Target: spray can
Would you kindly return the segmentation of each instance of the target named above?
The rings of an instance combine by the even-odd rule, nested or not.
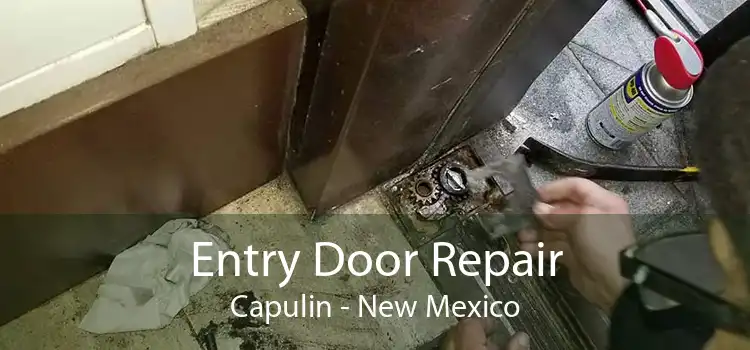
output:
[[[703,72],[703,60],[700,52],[692,40],[680,33],[674,31],[657,39],[654,46],[654,60],[645,64],[606,98],[590,111],[586,119],[586,128],[590,137],[600,145],[615,150],[621,149],[633,143],[637,138],[651,130],[689,104],[693,96],[693,85]]]

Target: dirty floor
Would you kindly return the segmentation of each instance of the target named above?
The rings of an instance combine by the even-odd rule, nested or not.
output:
[[[213,278],[210,284],[192,299],[190,305],[167,327],[161,330],[105,335],[95,335],[79,330],[77,326],[95,298],[102,276],[97,276],[57,297],[46,304],[0,328],[0,349],[201,349],[191,334],[215,324],[218,349],[411,349],[434,339],[455,323],[455,319],[441,318],[384,318],[358,317],[353,306],[358,295],[378,295],[389,300],[413,300],[440,294],[422,265],[416,259],[410,277],[402,273],[388,279],[373,273],[365,277],[353,277],[344,272],[330,278],[314,277],[314,267],[312,263],[315,241],[336,242],[346,252],[361,250],[376,254],[386,250],[399,251],[410,250],[408,242],[389,217],[378,193],[372,192],[326,216],[310,222],[302,204],[286,176],[282,176],[210,215],[206,220],[222,228],[229,236],[232,246],[239,251],[250,245],[259,250],[301,251],[300,263],[288,285],[283,288],[277,287],[283,273],[278,265],[271,266],[270,277],[226,276]],[[235,295],[246,295],[252,300],[298,300],[303,293],[334,304],[331,318],[277,318],[269,325],[251,318],[243,319],[232,316],[229,306]],[[353,305],[350,312],[343,312],[335,306]],[[324,267],[334,263],[324,261]]]

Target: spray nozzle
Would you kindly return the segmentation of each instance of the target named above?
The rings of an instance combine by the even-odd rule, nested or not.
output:
[[[689,38],[683,34],[673,30],[669,30],[669,35],[662,35],[657,38],[654,44],[654,54],[656,66],[658,70],[662,75],[667,83],[676,89],[685,90],[689,89],[700,77],[703,71],[704,64],[702,56],[696,44]]]

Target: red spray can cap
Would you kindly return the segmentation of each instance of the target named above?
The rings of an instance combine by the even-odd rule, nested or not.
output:
[[[703,72],[704,66],[703,58],[698,48],[693,41],[683,34],[676,31],[672,31],[672,35],[663,35],[658,37],[654,44],[654,53],[656,68],[662,75],[667,83],[676,89],[685,90],[689,89],[700,77]]]

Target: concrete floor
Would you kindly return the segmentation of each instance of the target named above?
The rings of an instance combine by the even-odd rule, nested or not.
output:
[[[231,315],[229,307],[232,298],[239,294],[252,294],[260,300],[298,300],[302,293],[339,305],[353,304],[359,294],[377,294],[390,300],[413,300],[440,294],[422,265],[413,266],[411,276],[398,275],[391,278],[376,276],[357,277],[342,275],[328,278],[314,277],[313,264],[300,264],[289,284],[282,289],[278,289],[280,271],[271,271],[272,277],[227,276],[214,278],[206,288],[193,298],[190,305],[169,326],[161,330],[107,335],[95,335],[79,330],[77,326],[96,296],[102,276],[95,277],[57,297],[44,305],[0,328],[0,349],[201,349],[193,338],[189,324],[197,331],[213,322],[218,325],[217,340],[221,349],[411,349],[434,339],[455,323],[455,319],[439,318],[358,318],[355,312],[334,312],[332,318],[279,318],[268,327],[249,321],[245,323]],[[220,227],[229,235],[232,246],[244,250],[249,244],[260,250],[302,251],[300,261],[313,261],[314,241],[334,241],[348,252],[359,250],[374,252],[411,250],[408,243],[387,213],[378,193],[374,190],[325,217],[309,222],[302,204],[286,176],[282,176],[219,210],[205,219]]]
[[[484,162],[497,157],[505,157],[514,152],[526,138],[532,136],[569,154],[588,160],[618,164],[679,167],[690,165],[691,154],[686,144],[690,125],[690,113],[684,113],[664,122],[661,127],[645,135],[628,149],[616,152],[607,150],[597,145],[586,136],[584,120],[588,112],[646,62],[653,58],[653,42],[655,36],[646,23],[639,18],[626,0],[609,0],[537,79],[507,120],[517,128],[510,133],[501,123],[475,137],[470,142]],[[662,232],[693,228],[697,223],[697,219],[709,209],[702,189],[693,184],[602,182],[601,185],[624,196],[629,201],[637,232],[644,236]],[[743,0],[724,0],[712,2],[688,1],[709,26],[713,26],[745,1]],[[531,175],[534,182],[539,184],[553,180],[555,176],[541,169],[534,168]]]

